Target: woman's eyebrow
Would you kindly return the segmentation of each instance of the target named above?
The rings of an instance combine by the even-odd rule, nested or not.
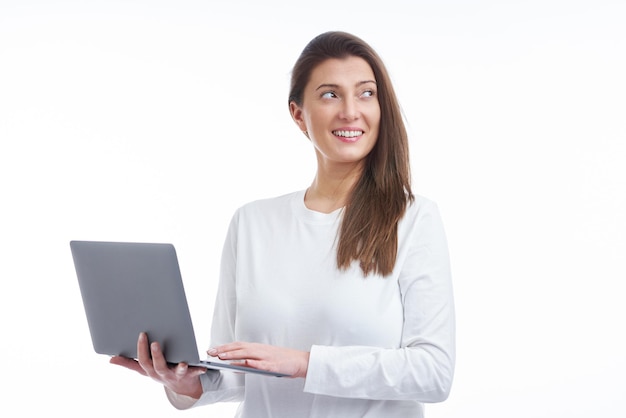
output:
[[[328,88],[335,89],[339,88],[339,85],[335,84],[326,83],[319,85],[316,89],[316,91],[324,88]]]
[[[324,88],[328,88],[337,89],[341,87],[337,84],[329,83],[323,83],[316,88],[316,91],[321,89]],[[365,80],[357,83],[356,84],[357,87],[366,84],[371,83],[375,85],[377,83],[373,80]]]

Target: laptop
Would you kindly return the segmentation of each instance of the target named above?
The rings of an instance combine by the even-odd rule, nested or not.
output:
[[[146,332],[150,341],[159,341],[168,363],[176,364],[181,362],[210,369],[249,373],[280,377],[285,375],[216,360],[201,360],[198,349],[175,249],[172,244],[161,243],[106,242],[100,241],[71,241],[70,246],[94,350],[100,354],[123,356],[129,358],[137,358],[137,340],[140,332]]]

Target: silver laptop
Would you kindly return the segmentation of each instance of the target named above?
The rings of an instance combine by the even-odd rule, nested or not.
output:
[[[94,349],[98,354],[118,355],[130,358],[137,358],[137,340],[140,332],[146,332],[150,341],[157,341],[161,344],[166,360],[174,364],[182,362],[211,369],[260,374],[280,377],[284,375],[215,360],[201,360],[198,349],[175,249],[172,244],[86,241],[71,241],[70,246]]]

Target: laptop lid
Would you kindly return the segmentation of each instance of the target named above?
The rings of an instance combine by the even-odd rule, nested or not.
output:
[[[129,358],[137,358],[137,340],[140,332],[146,332],[150,341],[159,341],[167,362],[176,364],[182,362],[211,369],[236,371],[281,377],[287,375],[260,370],[216,360],[200,360],[198,349],[175,249],[171,243],[143,243],[88,241],[71,241],[70,245],[93,346],[95,351],[100,354],[123,356]]]
[[[97,353],[137,358],[136,342],[140,332],[146,332],[151,341],[159,341],[168,362],[175,363],[181,362],[198,363],[199,357],[197,345],[175,250],[173,244],[78,241],[71,241],[70,245],[94,349]]]

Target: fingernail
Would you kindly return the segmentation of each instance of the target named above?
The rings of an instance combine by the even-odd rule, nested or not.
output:
[[[217,349],[214,348],[210,348],[207,352],[207,354],[212,356],[216,356],[218,353]]]

